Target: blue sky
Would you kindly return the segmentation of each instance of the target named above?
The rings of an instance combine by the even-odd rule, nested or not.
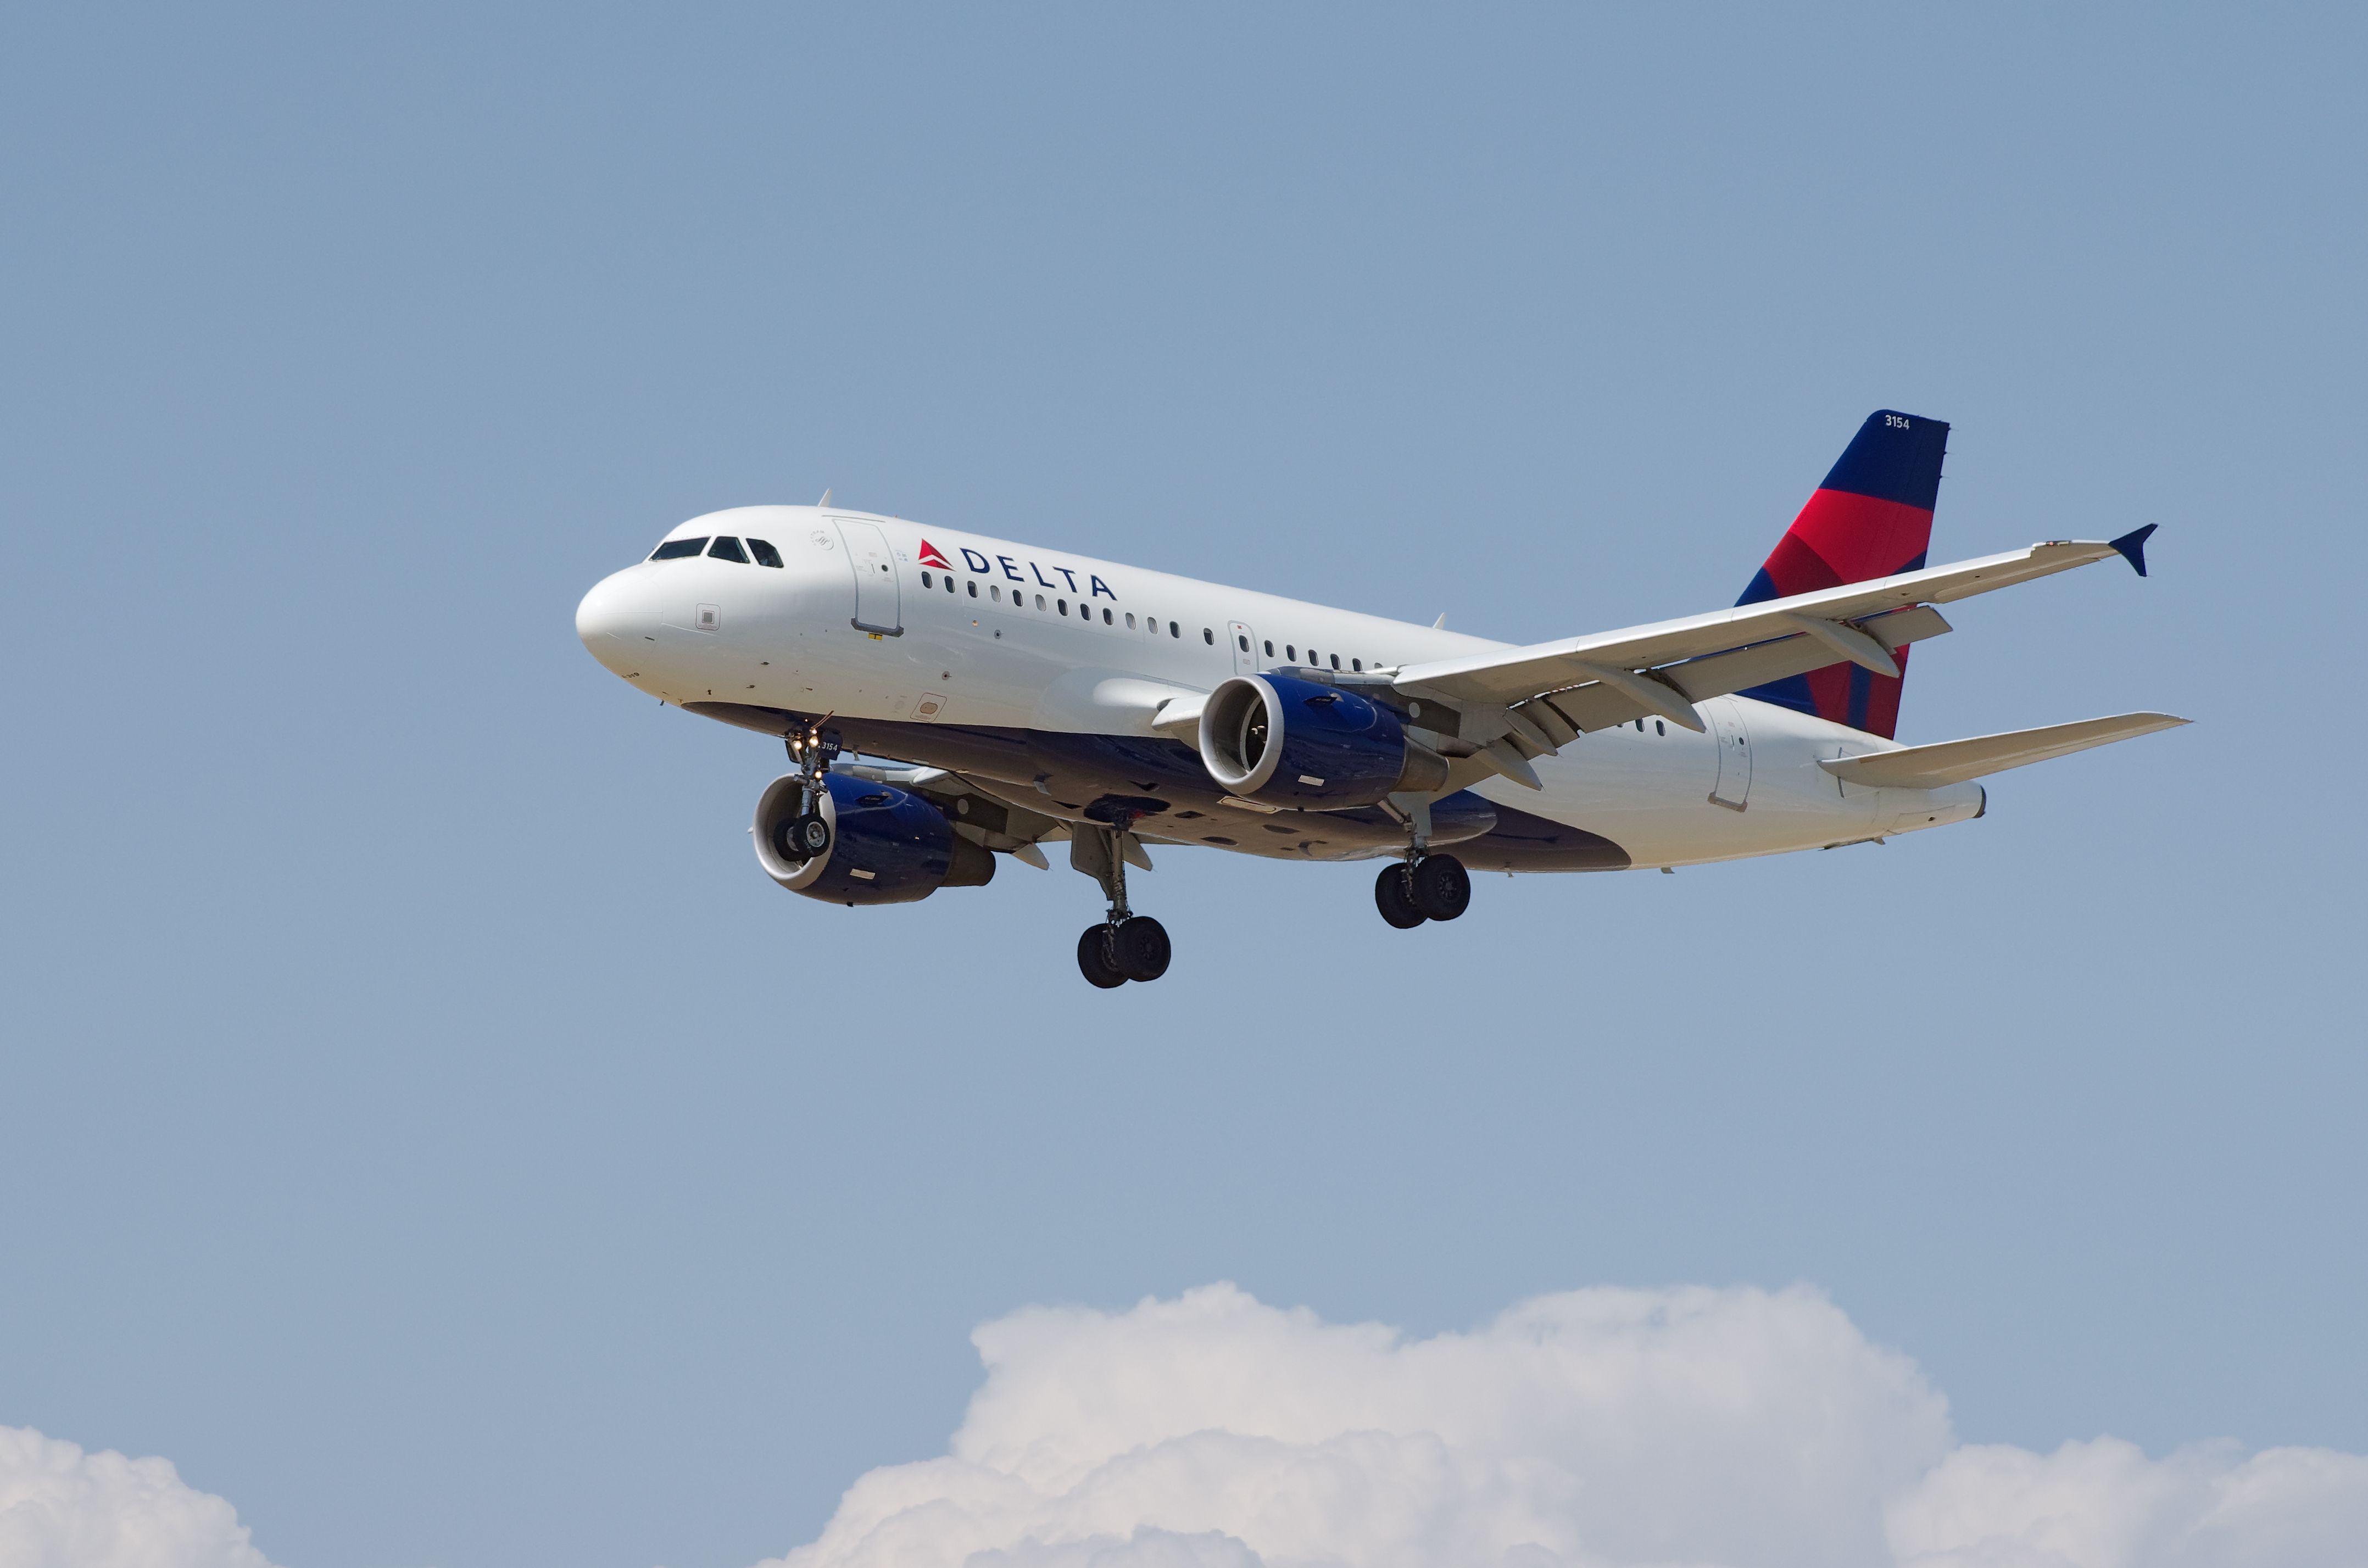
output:
[[[0,1423],[174,1460],[289,1564],[741,1564],[813,1537],[858,1473],[941,1450],[979,1377],[970,1328],[1033,1301],[1114,1308],[1220,1279],[1332,1320],[1463,1329],[1527,1295],[1593,1285],[1811,1285],[1931,1374],[1971,1441],[2368,1445],[2362,1102],[2359,645],[2363,24],[2350,9],[2021,11],[1038,10],[117,10],[21,11],[0,49],[0,483],[14,704],[0,839],[0,1131],[16,1215],[0,1258]],[[1471,916],[1405,943],[1372,915],[1366,873],[1168,853],[1134,891],[1179,945],[1159,985],[1090,993],[1069,958],[1095,892],[1066,869],[855,913],[783,896],[750,863],[744,825],[779,752],[630,693],[575,643],[575,599],[681,518],[724,505],[816,498],[1525,641],[1729,604],[1866,411],[1883,405],[1954,423],[1935,559],[2159,524],[2153,578],[2086,572],[1974,603],[1914,662],[1901,735],[1917,742],[2155,707],[2196,725],[1998,779],[1986,821],[1889,845],[1679,874],[1481,881]]]

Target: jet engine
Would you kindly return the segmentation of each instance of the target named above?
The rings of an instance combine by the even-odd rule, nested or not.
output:
[[[1200,754],[1210,775],[1232,795],[1273,807],[1323,810],[1373,805],[1395,792],[1436,790],[1448,779],[1449,765],[1441,756],[1407,738],[1395,710],[1349,690],[1275,674],[1235,676],[1219,685],[1204,702],[1199,731]]]
[[[819,900],[846,904],[882,904],[918,901],[941,887],[984,885],[996,871],[993,853],[956,833],[948,817],[930,801],[890,785],[838,773],[825,774],[817,811],[802,816],[803,778],[787,774],[768,786],[757,806],[753,832],[757,858],[764,871],[783,888]]]

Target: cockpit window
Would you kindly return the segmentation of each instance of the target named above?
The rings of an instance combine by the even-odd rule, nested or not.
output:
[[[757,563],[766,567],[781,568],[784,564],[783,560],[775,547],[768,541],[751,537],[746,540],[748,551]]]
[[[701,536],[697,538],[668,540],[661,544],[648,559],[654,561],[677,559],[698,556],[708,545],[708,537]]]
[[[747,557],[742,547],[739,540],[731,536],[717,536],[708,552],[710,557],[733,561],[741,563],[747,563]]]

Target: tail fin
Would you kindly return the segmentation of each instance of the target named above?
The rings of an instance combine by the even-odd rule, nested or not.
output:
[[[1920,569],[1926,559],[1949,427],[1944,422],[1880,409],[1870,415],[1737,602],[1749,604]],[[1899,679],[1881,676],[1846,662],[1748,689],[1742,694],[1889,738],[1895,734],[1908,650],[1892,651],[1903,673]]]

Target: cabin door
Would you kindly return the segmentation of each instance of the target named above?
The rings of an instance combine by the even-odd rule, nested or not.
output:
[[[899,636],[902,632],[898,577],[893,553],[882,531],[876,524],[843,517],[836,520],[856,578],[857,604],[853,622],[857,629],[882,636]]]

